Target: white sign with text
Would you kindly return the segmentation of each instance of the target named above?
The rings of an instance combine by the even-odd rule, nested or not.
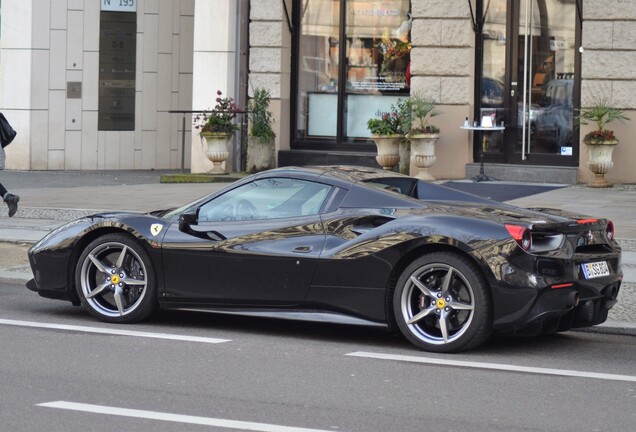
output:
[[[101,11],[131,12],[137,12],[137,0],[101,0]]]

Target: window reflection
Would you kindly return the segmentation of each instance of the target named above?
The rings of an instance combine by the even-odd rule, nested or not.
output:
[[[269,178],[248,183],[230,191],[201,206],[198,216],[199,222],[212,222],[274,219],[298,217],[318,214],[325,199],[331,187],[324,184],[301,180],[284,178]]]
[[[297,127],[296,138],[335,138],[338,134],[338,98],[343,96],[343,92],[338,93],[341,76],[344,81],[344,105],[347,110],[341,118],[344,138],[365,138],[370,136],[366,128],[366,120],[387,111],[400,95],[408,95],[410,84],[410,55],[411,47],[410,34],[412,23],[409,0],[306,0],[301,4],[297,71],[298,77],[297,112]],[[344,16],[340,16],[341,2],[346,4]],[[339,38],[344,25],[345,40],[342,44]],[[345,64],[341,65],[341,57],[345,58]]]

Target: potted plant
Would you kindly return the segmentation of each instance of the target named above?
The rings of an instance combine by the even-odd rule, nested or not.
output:
[[[223,164],[229,156],[229,143],[234,133],[240,127],[233,121],[235,120],[238,110],[232,97],[222,97],[222,92],[218,89],[214,108],[210,109],[194,117],[194,127],[200,131],[200,136],[207,142],[207,149],[206,154],[209,160],[213,163],[213,167],[209,172],[213,174],[226,174]]]
[[[254,92],[253,96],[248,103],[249,135],[247,153],[247,172],[256,172],[272,168],[274,164],[274,140],[276,135],[272,127],[273,123],[273,115],[269,110],[269,106],[271,98],[269,91],[263,88],[257,88]]]
[[[399,146],[405,135],[408,130],[407,126],[409,123],[409,114],[405,109],[405,105],[400,99],[397,104],[392,104],[389,112],[382,113],[381,117],[369,119],[367,123],[367,127],[371,134],[377,148],[377,153],[376,160],[381,167],[386,170],[392,170],[395,165],[400,161]]]
[[[430,118],[442,113],[436,109],[436,102],[432,99],[425,97],[419,92],[414,92],[408,100],[411,111],[411,117],[412,121],[408,137],[411,142],[411,150],[415,164],[420,169],[416,177],[425,180],[434,180],[434,178],[427,170],[436,162],[435,149],[435,145],[439,138],[440,129],[428,122]]]
[[[586,144],[588,152],[588,167],[595,175],[595,179],[589,183],[589,187],[608,187],[611,185],[607,181],[604,176],[607,171],[613,167],[612,154],[615,147],[619,142],[616,138],[613,131],[605,128],[610,123],[616,121],[623,123],[630,119],[625,116],[621,110],[614,107],[607,99],[601,98],[596,98],[590,106],[581,109],[578,119],[581,125],[586,125],[590,123],[594,124],[595,129],[585,135],[582,141]]]

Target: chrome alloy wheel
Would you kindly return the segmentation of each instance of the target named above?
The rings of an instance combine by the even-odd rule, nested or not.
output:
[[[402,292],[400,303],[402,316],[411,334],[426,344],[439,345],[447,344],[460,338],[469,328],[474,317],[475,305],[475,299],[473,288],[464,275],[456,268],[450,265],[441,263],[432,263],[416,269],[409,277]]]
[[[135,250],[125,244],[118,242],[107,242],[98,245],[91,250],[83,261],[80,273],[80,284],[82,293],[88,305],[97,313],[106,317],[122,317],[135,311],[142,303],[147,291],[147,271],[144,262]]]

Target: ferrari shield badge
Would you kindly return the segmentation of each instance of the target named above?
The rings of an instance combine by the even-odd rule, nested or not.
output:
[[[162,230],[163,226],[162,224],[155,223],[157,224],[152,224],[150,228],[150,231],[153,236],[157,236]]]

